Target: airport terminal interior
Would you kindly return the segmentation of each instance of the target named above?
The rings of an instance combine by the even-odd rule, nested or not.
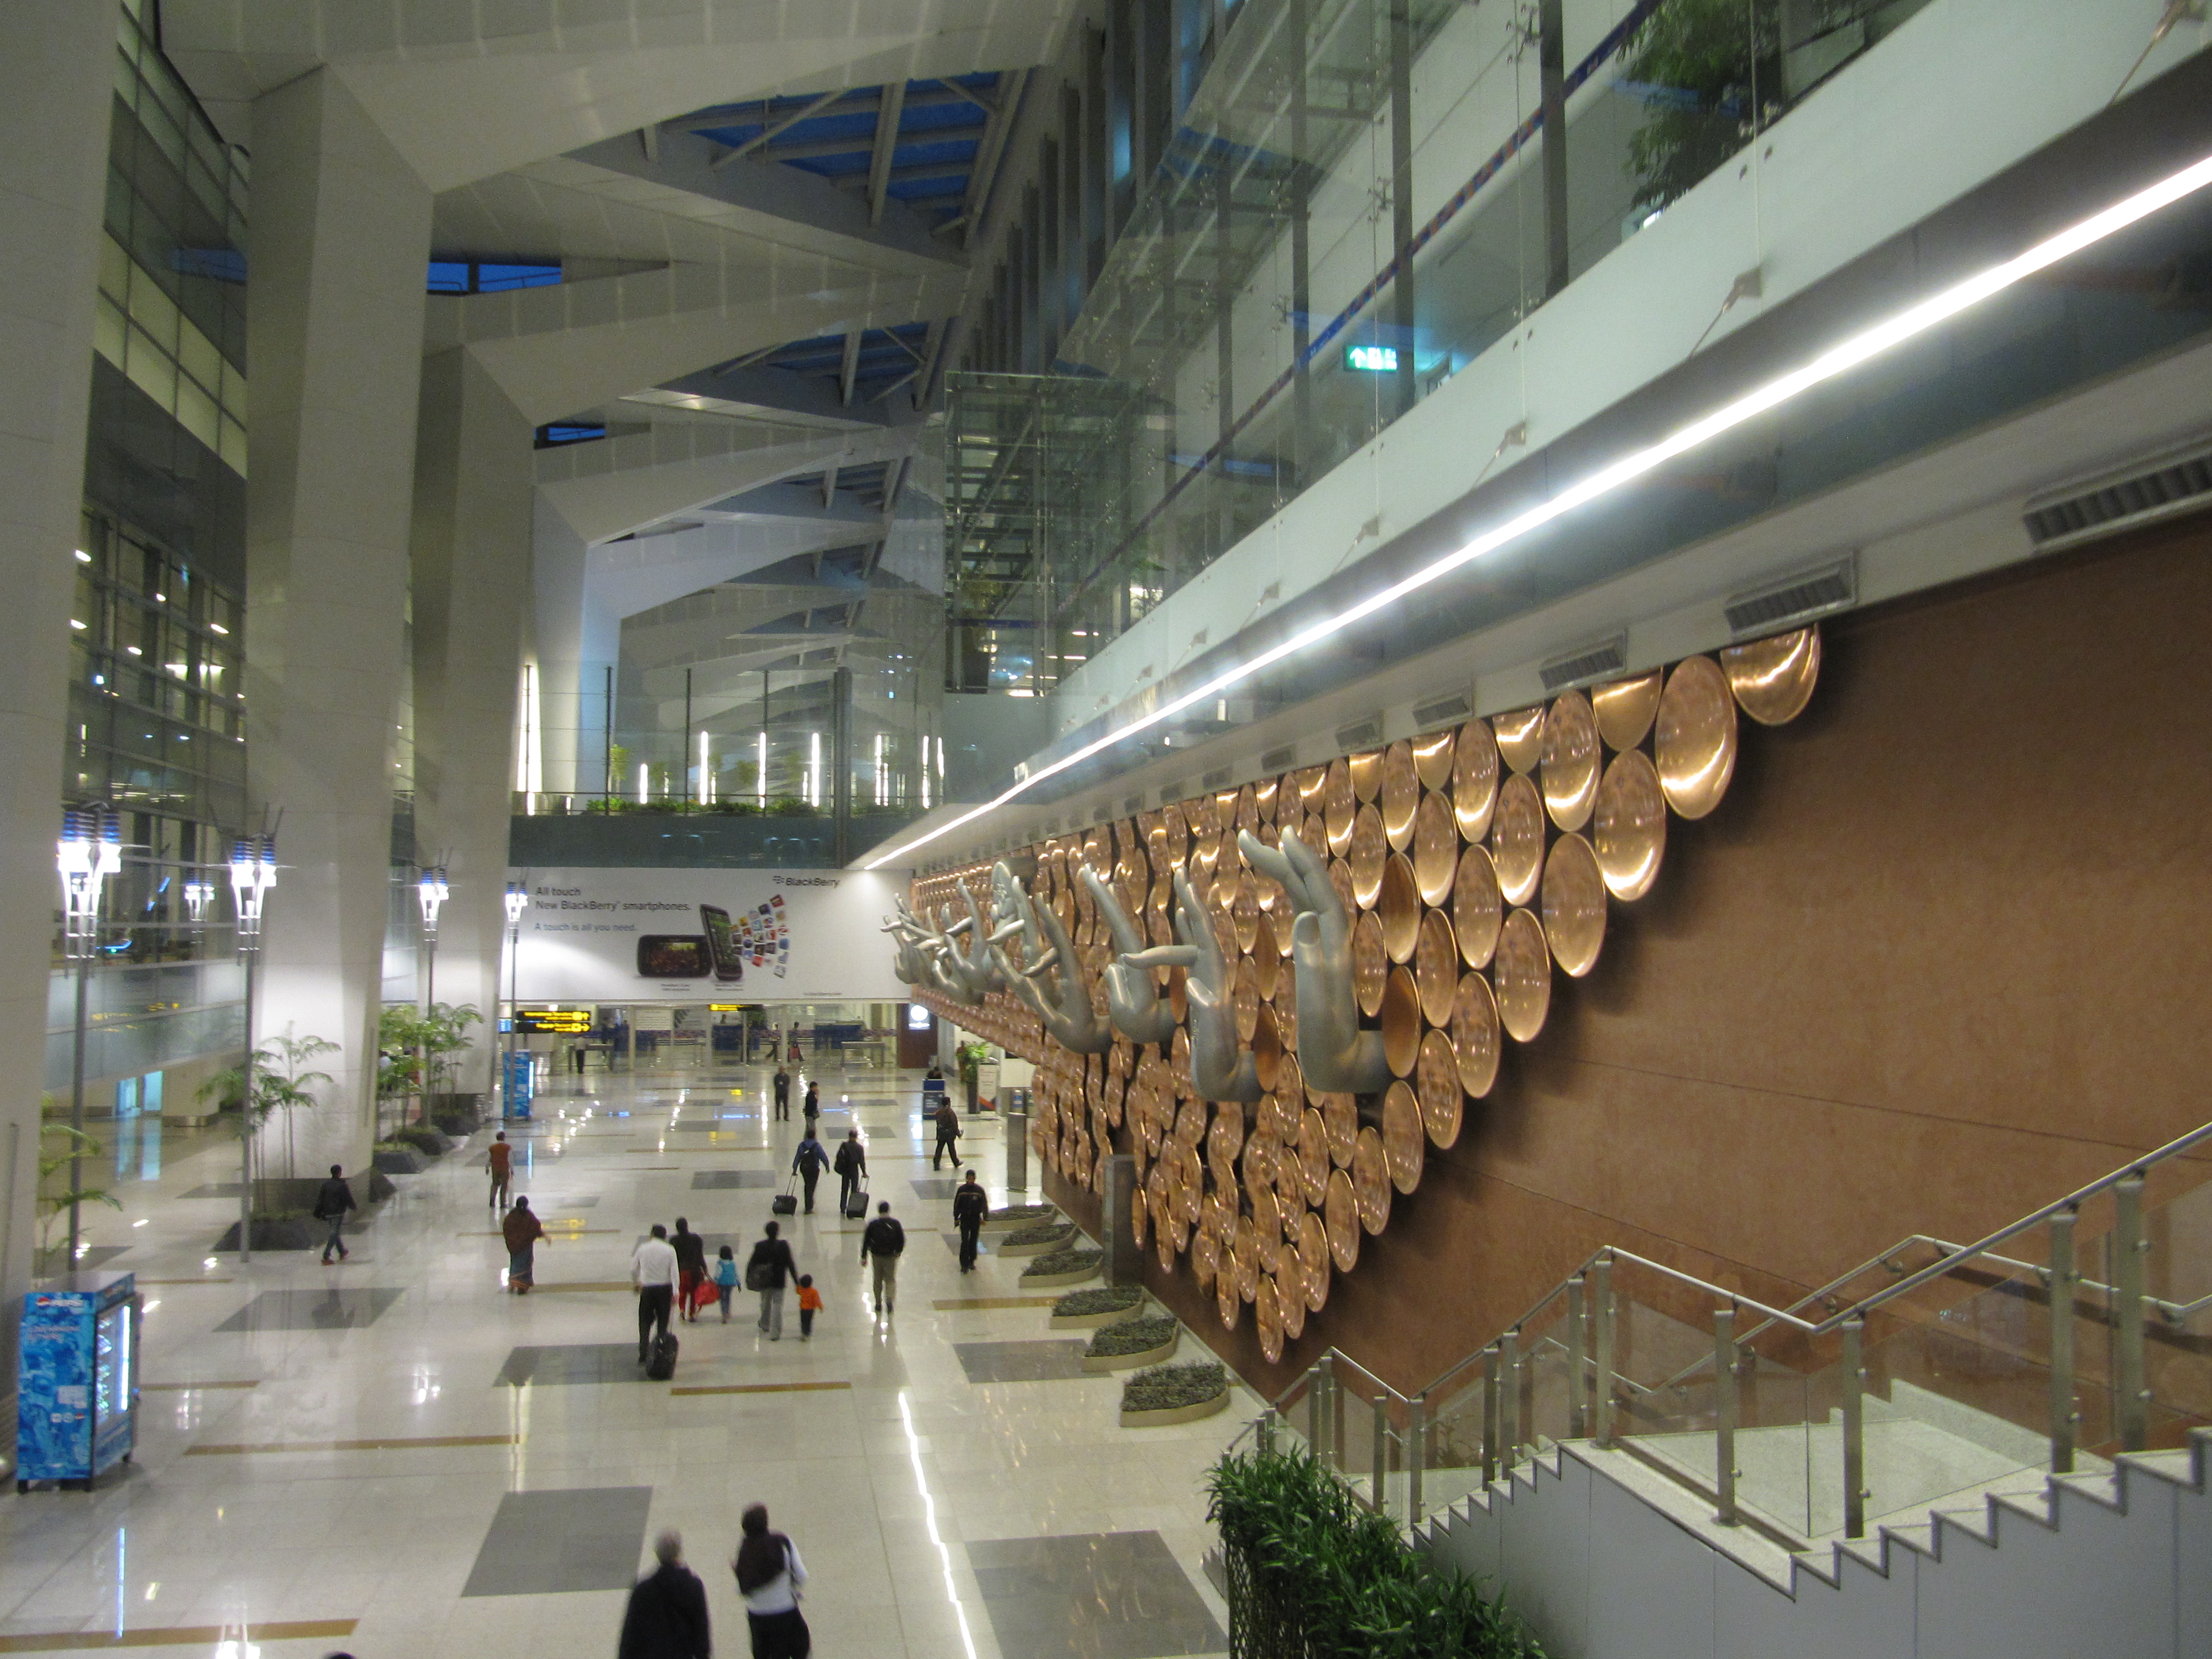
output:
[[[0,9],[0,1653],[825,1658],[2183,1659],[2212,1651],[2212,6],[2191,0],[18,0]]]

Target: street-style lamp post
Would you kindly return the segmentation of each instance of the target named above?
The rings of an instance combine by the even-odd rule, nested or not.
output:
[[[434,1008],[434,963],[440,910],[449,893],[445,868],[439,866],[422,868],[416,884],[422,925],[423,963],[423,1017],[426,1025]],[[418,1086],[421,1121],[428,1121],[429,1073],[427,1030],[418,1052]]]
[[[254,1022],[257,963],[260,951],[262,920],[267,896],[276,884],[276,873],[273,833],[240,837],[234,842],[229,867],[235,908],[235,945],[244,972],[245,1055],[241,1069],[241,1184],[239,1245],[240,1263],[251,1261],[250,1238],[252,1202],[252,1161],[254,1126]]]
[[[506,1038],[501,1058],[501,1094],[502,1118],[514,1117],[514,1067],[515,1027],[519,1013],[519,927],[530,899],[526,881],[510,881],[504,896],[508,936],[510,987]]]
[[[73,1272],[81,1246],[82,1149],[83,1143],[85,1052],[89,975],[100,945],[100,893],[106,879],[120,869],[120,817],[104,804],[67,809],[56,852],[64,894],[65,953],[76,966],[75,1017],[73,1037],[68,1261]]]

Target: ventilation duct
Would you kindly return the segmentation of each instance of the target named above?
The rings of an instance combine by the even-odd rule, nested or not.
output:
[[[1291,770],[1296,765],[1296,744],[1292,743],[1263,752],[1260,760],[1260,769],[1263,773]]]
[[[1340,750],[1345,752],[1374,748],[1381,744],[1383,738],[1383,723],[1382,715],[1377,714],[1337,728],[1334,735]]]
[[[1627,639],[1625,632],[1597,643],[1589,644],[1544,662],[1539,670],[1547,695],[1616,675],[1626,664]]]
[[[1461,724],[1473,715],[1472,698],[1463,694],[1453,694],[1415,705],[1412,712],[1415,730],[1424,732],[1443,726]]]
[[[1802,572],[1763,587],[1731,597],[1723,607],[1732,634],[1737,637],[1766,632],[1852,606],[1856,601],[1856,557],[1855,554],[1832,564]]]
[[[2212,507],[2212,447],[2200,444],[2191,450],[2086,485],[2069,486],[2064,492],[2031,500],[2022,519],[2033,545],[2038,553],[2057,551],[2183,514]]]

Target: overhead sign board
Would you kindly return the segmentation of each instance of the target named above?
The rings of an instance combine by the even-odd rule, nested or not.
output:
[[[594,1014],[591,1008],[556,1010],[519,1010],[514,1016],[514,1030],[524,1034],[588,1035],[593,1028]]]

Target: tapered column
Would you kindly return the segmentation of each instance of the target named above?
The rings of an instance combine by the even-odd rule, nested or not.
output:
[[[0,1046],[16,1060],[0,1082],[0,1422],[12,1422],[19,1305],[30,1275],[48,980],[58,898],[54,860],[62,781],[70,609],[75,590],[99,250],[103,210],[117,20],[112,6],[40,3],[0,6],[0,568],[7,572],[8,603],[0,617]]]
[[[403,685],[410,509],[431,197],[338,79],[317,70],[256,100],[248,337],[252,378],[246,632],[249,795],[256,808],[282,809],[279,882],[267,908],[257,1041],[292,1031],[341,1045],[317,1067],[332,1076],[320,1109],[290,1126],[301,1174],[334,1162],[353,1170],[367,1164],[374,1124],[374,1040],[389,901],[395,744]]]
[[[531,600],[532,426],[465,349],[453,349],[424,360],[415,473],[413,624],[416,823],[421,858],[446,861],[451,893],[441,915],[435,989],[439,1002],[472,1005],[485,1018],[452,1085],[464,1093],[490,1089],[504,926],[503,908],[525,612]]]
[[[534,683],[538,785],[548,794],[597,797],[611,787],[618,793],[625,781],[610,777],[608,766],[609,690],[619,656],[620,620],[589,579],[589,549],[559,512],[541,497],[533,508],[532,552],[535,602],[531,644],[525,653]]]

